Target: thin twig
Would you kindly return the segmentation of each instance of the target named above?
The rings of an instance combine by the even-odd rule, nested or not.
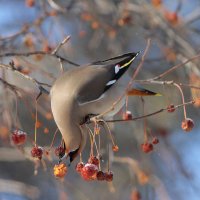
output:
[[[185,98],[181,87],[179,87],[181,86],[175,83],[174,85],[178,88],[181,94],[182,100],[183,105],[185,102]],[[186,111],[186,107],[184,104],[183,107],[184,114],[185,120],[187,118]]]
[[[149,38],[147,41],[147,43],[143,56],[142,55],[141,61],[137,67],[128,85],[127,89],[128,91],[129,87],[131,87],[134,80],[138,74],[141,69],[143,65],[147,54],[150,47],[151,41]]]
[[[34,55],[46,55],[61,59],[64,62],[66,62],[72,65],[76,66],[80,66],[80,65],[69,60],[59,55],[50,53],[49,52],[39,51],[34,51],[32,52],[20,52],[22,53],[16,52],[12,52],[0,54],[0,57],[4,57],[19,56],[23,56],[28,57]]]
[[[57,46],[52,52],[53,55],[56,55],[59,50],[64,44],[68,42],[71,37],[72,36],[67,36],[63,39],[64,40],[57,45]]]
[[[189,84],[181,83],[174,82],[174,80],[168,81],[160,81],[149,79],[147,80],[137,80],[133,81],[136,82],[144,84],[154,84],[165,85],[169,85],[174,86],[176,84],[180,86],[193,88],[194,89],[200,90],[200,87],[198,86],[193,85]]]
[[[151,79],[148,80],[155,80],[160,79],[172,72],[177,69],[184,66],[188,63],[197,59],[200,58],[200,54],[197,54],[197,55],[191,58],[186,60],[186,61],[176,65],[172,67],[168,70],[157,76]]]
[[[167,106],[166,108],[163,108],[159,110],[146,115],[141,116],[126,120],[122,119],[110,120],[106,120],[107,124],[108,123],[123,122],[134,121],[138,120],[152,116],[153,116],[162,112],[166,110],[168,110]],[[185,105],[189,105],[194,104],[195,101],[193,100],[190,101],[183,104],[176,105],[175,108],[179,108]]]

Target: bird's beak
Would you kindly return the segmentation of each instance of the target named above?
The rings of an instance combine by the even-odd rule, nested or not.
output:
[[[77,150],[71,151],[67,154],[66,152],[61,158],[60,156],[60,161],[58,162],[61,162],[65,157],[68,158],[69,158],[69,167],[71,164],[78,155],[80,155],[80,154],[83,150],[86,144],[87,138],[87,130],[85,126],[86,125],[80,125],[81,137],[81,142],[79,146],[79,148],[75,149]],[[63,146],[66,151],[66,147],[64,143],[64,146]]]
[[[80,147],[74,151],[69,152],[68,154],[69,158],[69,163],[70,161],[69,166],[73,161],[80,153]]]

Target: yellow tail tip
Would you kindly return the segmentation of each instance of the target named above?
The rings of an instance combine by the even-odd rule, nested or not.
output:
[[[155,96],[162,96],[162,94],[158,93],[156,93]]]

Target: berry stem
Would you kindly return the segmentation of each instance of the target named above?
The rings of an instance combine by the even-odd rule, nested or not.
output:
[[[147,120],[145,117],[143,122],[144,124],[143,123],[144,129],[144,143],[147,143],[148,141],[147,130],[146,132],[147,124]],[[145,102],[143,97],[141,97],[143,111],[143,115],[145,115]]]
[[[185,100],[184,95],[181,87],[179,87],[181,86],[176,83],[173,84],[179,89],[179,90],[181,94],[183,106],[184,116],[185,120],[187,117],[186,111]]]
[[[38,119],[37,108],[37,99],[35,102],[35,129],[34,133],[35,137],[34,138],[35,146],[37,146],[37,123]]]
[[[108,167],[107,165],[108,169],[108,173],[110,170],[110,147],[109,142],[107,146],[108,156]]]
[[[90,127],[86,125],[86,127],[88,131],[89,134],[91,147],[90,148],[90,157],[93,156],[93,145],[94,147],[93,143],[94,145],[94,140],[92,132],[90,128],[88,128]]]
[[[80,153],[80,162],[83,162],[82,155],[82,153]]]
[[[101,119],[101,120],[104,124],[105,125],[110,136],[111,141],[114,147],[115,145],[115,143],[111,132],[110,128],[105,120]]]
[[[14,121],[16,127],[18,128],[18,119],[17,121],[18,117],[18,100],[16,96],[15,101],[15,110],[16,108],[15,112]]]
[[[128,109],[128,95],[126,95],[125,110],[126,113]]]
[[[58,131],[58,127],[55,132],[50,146],[48,151],[50,151],[52,148],[55,141],[56,136]]]
[[[96,135],[100,134],[100,128],[98,123],[95,119],[94,124],[94,134]]]
[[[99,150],[95,139],[96,133],[95,135],[95,130],[93,133],[92,130],[87,126],[86,126],[89,132],[90,137],[91,145],[90,157],[94,155],[94,147],[95,145],[96,152],[99,158],[100,153],[99,155],[99,152],[100,147],[99,146]],[[100,167],[100,163],[99,161],[99,165]],[[100,135],[99,133],[99,137],[100,138]],[[99,139],[99,141],[101,140]]]
[[[98,157],[100,161],[100,156],[101,142],[101,138],[99,133],[98,138]],[[102,162],[99,162],[99,170],[101,170],[101,164],[100,163]]]
[[[170,105],[170,101],[169,97],[168,93],[169,94],[166,88],[166,86],[164,83],[162,88],[163,92],[162,94],[164,98],[166,103],[168,104],[166,105]]]

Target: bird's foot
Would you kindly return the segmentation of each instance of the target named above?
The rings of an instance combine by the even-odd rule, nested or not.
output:
[[[95,114],[87,114],[89,115],[85,116],[84,122],[85,124],[89,124],[94,121],[94,118],[99,115]]]

